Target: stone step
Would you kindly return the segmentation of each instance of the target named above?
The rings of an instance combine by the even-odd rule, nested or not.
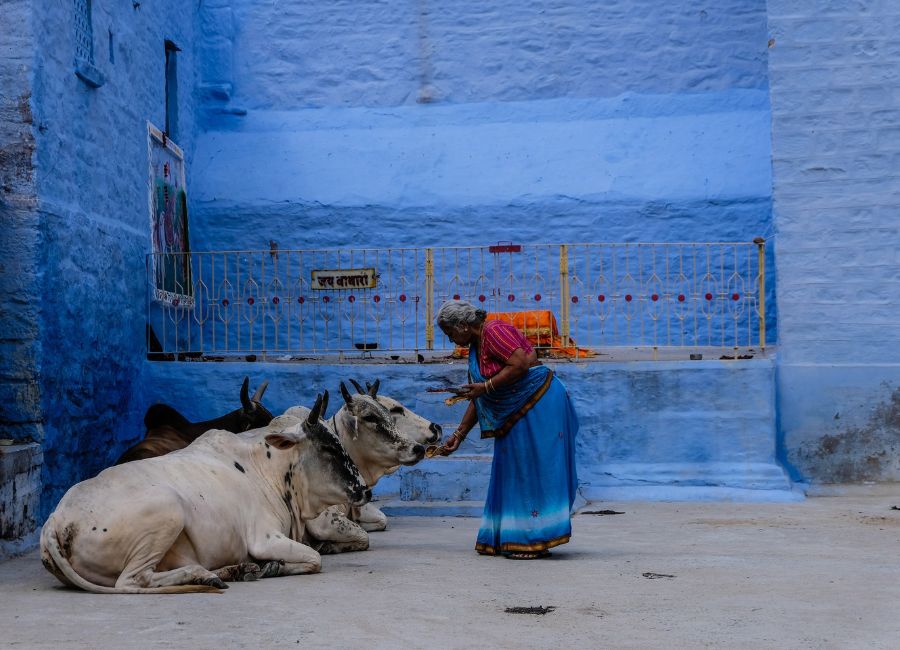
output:
[[[393,499],[388,501],[379,501],[375,503],[387,516],[421,516],[444,517],[481,517],[484,505],[483,501],[404,501],[400,499]]]
[[[400,468],[395,474],[382,478],[376,486],[375,493],[379,498],[387,500],[398,499],[405,501],[458,501],[483,500],[486,494],[490,475],[492,457],[488,455],[473,454],[461,455],[454,455],[447,457],[441,457],[424,461],[414,466]]]

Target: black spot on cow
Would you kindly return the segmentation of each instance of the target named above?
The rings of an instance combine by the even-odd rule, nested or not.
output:
[[[76,524],[70,524],[65,526],[59,538],[60,547],[63,557],[70,559],[72,552],[72,545],[78,531]]]
[[[92,531],[96,531],[97,529],[96,525],[95,527],[92,527]]]
[[[264,442],[265,448],[268,449],[270,448],[270,445],[268,443]]]
[[[269,458],[270,460],[271,456],[271,451],[267,451],[266,454],[268,459]]]
[[[240,472],[245,473],[245,469],[236,461],[234,461],[234,465]]]
[[[284,477],[284,481],[287,485],[291,485],[292,483],[292,473],[289,471],[285,473]]]

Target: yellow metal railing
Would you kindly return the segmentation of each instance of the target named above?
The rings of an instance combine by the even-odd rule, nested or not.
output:
[[[747,242],[504,244],[489,246],[378,249],[226,251],[157,255],[148,257],[148,351],[164,354],[234,355],[259,354],[290,358],[307,355],[452,350],[454,345],[435,333],[436,308],[448,299],[465,299],[516,324],[541,348],[568,350],[574,358],[612,348],[757,348],[763,351],[767,346],[765,240]]]

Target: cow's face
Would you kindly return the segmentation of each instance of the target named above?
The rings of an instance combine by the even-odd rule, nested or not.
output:
[[[438,442],[442,436],[442,429],[439,425],[420,416],[409,409],[393,398],[377,394],[377,388],[366,381],[366,391],[354,380],[349,380],[360,394],[368,394],[375,388],[375,397],[378,402],[387,409],[399,433],[415,442],[426,445]]]
[[[376,399],[377,385],[369,393],[352,395],[341,382],[341,391],[345,401],[345,407],[339,415],[346,444],[353,447],[355,454],[382,467],[390,467],[398,464],[409,465],[419,462],[424,456],[424,445],[400,433],[390,411]]]
[[[281,416],[273,421],[276,431],[266,437],[266,442],[280,449],[286,449],[298,444],[306,446],[298,461],[304,480],[305,498],[316,513],[329,506],[348,502],[357,507],[366,504],[371,498],[371,492],[352,460],[335,433],[328,429],[319,418],[324,410],[321,396],[306,418],[302,420],[290,415]],[[281,422],[287,426],[281,427]]]
[[[327,506],[347,502],[356,507],[364,505],[371,500],[372,493],[351,458],[335,433],[326,427],[320,420],[313,424],[305,423],[304,429],[312,444],[315,451],[312,461],[305,469],[309,478],[309,488],[321,503]]]

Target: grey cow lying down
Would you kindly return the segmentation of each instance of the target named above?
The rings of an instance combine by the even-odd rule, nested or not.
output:
[[[440,437],[440,427],[403,408],[397,401],[377,395],[379,381],[364,391],[354,382],[358,394],[351,395],[342,382],[340,386],[345,403],[327,423],[339,438],[369,487],[373,487],[382,476],[393,471],[400,465],[412,465],[423,459],[424,447],[418,440],[431,442]],[[369,547],[368,530],[383,530],[386,526],[386,519],[383,513],[369,504],[360,508],[346,502],[329,508],[315,519],[307,522],[307,542],[324,554],[365,550]],[[306,417],[305,407],[294,407],[285,413],[301,417]]]
[[[306,419],[281,416],[265,427],[238,435],[218,429],[207,432],[186,448],[167,455],[108,468],[97,476],[71,487],[41,530],[41,557],[46,568],[65,584],[97,593],[173,593],[217,591],[229,580],[319,572],[321,555],[300,541],[305,534],[305,520],[315,517],[330,505],[348,502],[361,507],[372,494],[336,436],[320,422],[324,399],[320,396]]]

